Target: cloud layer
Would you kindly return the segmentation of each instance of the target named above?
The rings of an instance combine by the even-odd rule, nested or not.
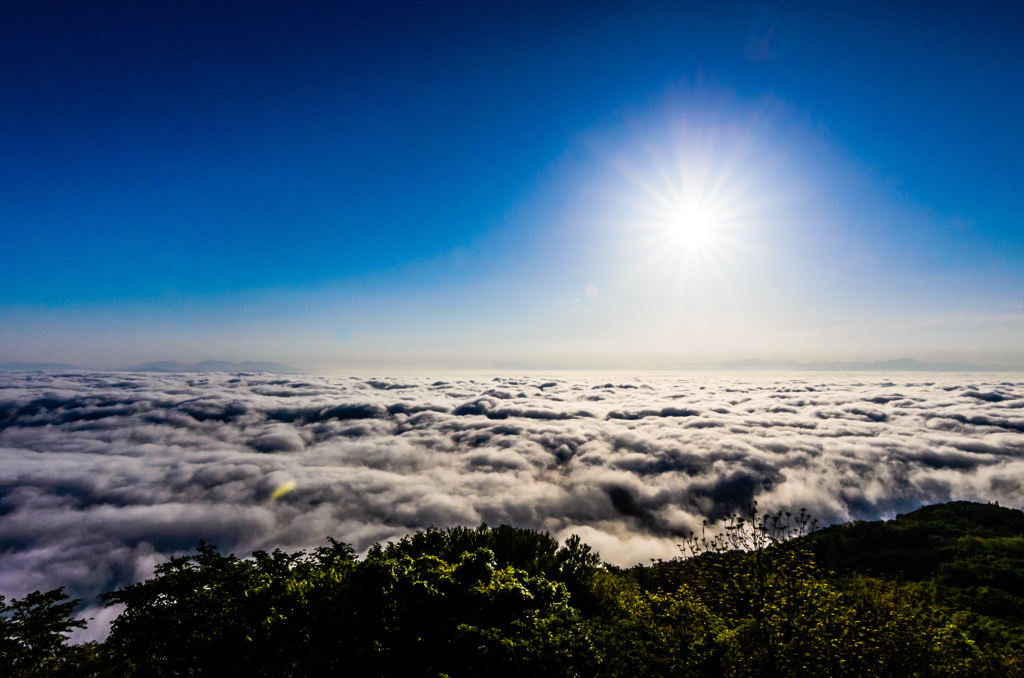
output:
[[[63,585],[83,598],[150,576],[154,564],[205,539],[231,552],[317,546],[330,535],[359,549],[431,525],[511,524],[550,531],[560,538],[577,532],[608,560],[621,564],[675,555],[678,537],[757,500],[763,507],[806,508],[823,522],[884,517],[932,502],[965,499],[1024,505],[1024,381],[978,375],[912,375],[912,381],[829,374],[765,376],[707,374],[606,380],[580,378],[468,380],[298,378],[248,374],[179,375],[74,373],[0,373],[0,593],[10,596]]]

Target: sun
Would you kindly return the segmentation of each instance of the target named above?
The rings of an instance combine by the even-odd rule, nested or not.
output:
[[[629,277],[653,290],[679,296],[708,295],[713,289],[721,292],[734,287],[749,271],[748,263],[757,257],[760,201],[744,155],[720,139],[718,144],[693,144],[664,149],[650,157],[623,164],[621,191],[621,226],[615,254]]]
[[[677,246],[690,247],[704,247],[714,240],[717,221],[715,213],[708,208],[698,205],[684,206],[668,219],[665,224],[668,238]]]
[[[697,114],[692,121],[685,116],[674,117],[665,128],[644,127],[619,150],[609,156],[613,171],[608,176],[609,265],[621,273],[623,285],[636,285],[636,289],[665,300],[708,303],[710,299],[735,299],[776,246],[768,237],[781,216],[780,208],[789,190],[779,184],[786,174],[776,171],[779,155],[750,128],[748,121],[730,122],[702,121]]]
[[[659,181],[647,181],[636,204],[635,234],[655,259],[662,259],[664,265],[682,267],[691,272],[720,264],[722,255],[732,244],[736,201],[726,176],[716,176],[687,167],[672,177],[661,176]]]

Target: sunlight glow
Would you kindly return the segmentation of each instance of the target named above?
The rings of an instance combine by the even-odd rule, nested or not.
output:
[[[685,206],[679,215],[671,220],[671,237],[677,241],[680,245],[688,247],[701,247],[714,237],[714,230],[717,223],[713,212],[700,206]]]
[[[746,223],[751,202],[740,173],[733,169],[730,156],[721,149],[678,148],[669,158],[661,158],[653,164],[630,174],[635,191],[630,201],[633,216],[630,222],[635,245],[644,251],[642,268],[651,273],[658,270],[693,281],[709,282],[726,274],[729,262],[743,246],[741,230]]]
[[[609,214],[613,225],[608,248],[608,266],[615,271],[615,279],[603,278],[607,303],[623,303],[622,312],[631,318],[627,325],[648,328],[639,338],[670,337],[672,350],[710,334],[738,339],[741,335],[723,328],[749,327],[750,320],[763,306],[753,301],[771,294],[775,277],[770,265],[783,241],[777,237],[790,192],[785,182],[784,155],[749,120],[718,111],[695,110],[677,110],[663,125],[649,124],[635,127],[636,136],[630,137],[610,157],[614,172]]]

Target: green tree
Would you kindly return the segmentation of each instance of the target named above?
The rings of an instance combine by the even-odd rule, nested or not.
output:
[[[680,546],[688,562],[681,572],[694,591],[708,607],[725,620],[730,630],[723,637],[723,641],[738,649],[739,655],[749,660],[737,675],[763,676],[769,678],[785,675],[787,658],[782,652],[807,621],[807,615],[821,606],[821,597],[828,594],[816,585],[820,577],[809,551],[798,546],[794,540],[813,532],[817,524],[803,508],[795,517],[792,513],[761,514],[755,501],[745,515],[728,516],[721,533],[708,537],[706,520],[699,538],[692,534]]]
[[[723,630],[722,622],[685,584],[667,593],[663,590],[647,591],[638,582],[635,569],[625,571],[608,566],[593,578],[593,591],[598,604],[590,625],[600,656],[600,675],[612,678],[695,677],[713,674],[721,653],[717,637]]]
[[[70,665],[74,655],[82,654],[66,646],[67,636],[74,628],[85,628],[86,621],[73,619],[73,612],[80,600],[69,600],[62,587],[44,593],[40,591],[30,593],[22,599],[13,599],[9,606],[0,595],[0,667],[2,675],[14,677],[46,676],[55,675],[63,668],[70,673]]]
[[[197,555],[173,558],[157,567],[155,578],[100,596],[108,605],[119,603],[126,607],[113,623],[107,645],[112,654],[122,658],[126,673],[151,676],[206,675],[299,676],[298,667],[323,658],[323,649],[330,649],[330,643],[311,649],[313,639],[325,641],[311,616],[331,607],[325,600],[335,598],[337,589],[344,588],[355,562],[351,547],[332,541],[332,547],[317,549],[310,557],[301,551],[295,554],[256,552],[250,561],[219,554],[216,548],[201,541]]]
[[[126,608],[115,621],[105,648],[128,675],[151,676],[205,675],[302,676],[358,675],[363,676],[513,676],[527,674],[554,676],[587,675],[595,652],[579,614],[570,604],[569,584],[546,577],[545,572],[584,589],[598,558],[576,539],[562,549],[545,534],[504,529],[492,531],[485,529],[426,530],[387,546],[372,548],[365,559],[357,561],[350,547],[336,542],[309,555],[256,552],[250,560],[219,554],[215,547],[201,542],[196,555],[173,558],[157,568],[155,578],[101,596],[109,604],[122,603]],[[488,542],[504,549],[504,564],[499,562]]]

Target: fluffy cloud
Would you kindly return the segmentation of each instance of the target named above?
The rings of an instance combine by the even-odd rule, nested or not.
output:
[[[187,551],[203,538],[233,552],[321,545],[329,535],[362,548],[424,527],[507,523],[550,531],[561,538],[575,532],[600,549],[605,559],[622,564],[675,555],[678,537],[756,501],[766,508],[807,508],[824,522],[885,517],[923,504],[952,499],[993,500],[1016,507],[1024,503],[1024,382],[939,375],[912,382],[818,375],[791,376],[707,375],[603,381],[582,378],[465,380],[286,378],[247,374],[178,375],[74,373],[0,373],[0,575],[6,596],[66,585],[73,595],[91,600],[93,595],[146,577],[166,555]]]

